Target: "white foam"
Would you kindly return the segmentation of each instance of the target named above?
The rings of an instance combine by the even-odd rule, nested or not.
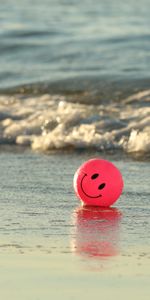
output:
[[[150,152],[150,128],[146,127],[143,131],[132,130],[131,134],[130,134],[126,148],[128,152]]]
[[[0,96],[0,142],[9,142],[32,147],[32,149],[44,151],[54,149],[60,149],[69,147],[80,148],[95,148],[99,150],[120,148],[128,152],[149,152],[150,148],[150,107],[148,106],[150,97],[150,89],[130,96],[119,103],[110,103],[107,105],[102,105],[96,106],[77,103],[73,103],[66,101],[65,97],[57,95],[53,96],[47,94],[39,97],[26,97],[18,96],[14,97],[6,96]]]

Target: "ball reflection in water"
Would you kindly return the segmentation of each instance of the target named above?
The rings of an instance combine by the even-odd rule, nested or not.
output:
[[[103,258],[117,255],[119,252],[119,238],[120,222],[122,215],[118,209],[114,208],[110,208],[86,207],[79,207],[74,211],[73,216],[73,220],[75,227],[75,231],[73,237],[72,244],[71,242],[72,251],[77,254],[84,256],[94,257],[98,258]]]

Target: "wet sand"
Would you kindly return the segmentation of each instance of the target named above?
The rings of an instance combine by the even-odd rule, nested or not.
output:
[[[2,299],[44,299],[78,299],[84,298],[89,299],[93,297],[103,297],[103,299],[134,299],[132,298],[148,300],[149,298],[149,258],[143,258],[139,261],[134,255],[127,257],[119,256],[106,261],[95,261],[84,259],[68,254],[48,254],[35,253],[33,254],[17,254],[1,255],[0,260],[1,269],[0,274],[1,279],[0,282]]]

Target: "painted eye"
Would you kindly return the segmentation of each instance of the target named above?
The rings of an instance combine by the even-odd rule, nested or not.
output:
[[[99,175],[100,174],[96,173],[92,175],[91,178],[92,179],[96,179]]]
[[[103,183],[99,185],[98,189],[100,190],[104,188],[106,184],[104,183]]]

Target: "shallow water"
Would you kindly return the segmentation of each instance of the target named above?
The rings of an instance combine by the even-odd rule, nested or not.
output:
[[[134,297],[139,300],[142,296],[145,300],[149,300],[149,279],[150,273],[149,264],[150,238],[149,169],[147,162],[136,162],[125,156],[123,161],[118,155],[106,155],[101,157],[113,161],[123,174],[125,187],[122,195],[113,208],[103,210],[95,208],[83,209],[73,191],[72,182],[74,173],[82,162],[94,156],[98,157],[99,153],[56,153],[50,156],[32,153],[26,150],[18,152],[7,149],[0,152],[0,263],[1,267],[0,276],[1,296],[7,300],[14,298],[18,300],[27,298],[32,300],[53,298],[57,300],[62,299],[69,299],[75,296],[80,299],[85,296],[85,288],[88,292],[85,299],[91,299],[92,295],[99,296],[100,292],[103,299],[124,299]]]
[[[93,256],[113,256],[119,253],[123,254],[130,249],[142,249],[143,246],[149,247],[149,209],[150,211],[149,198],[150,194],[149,187],[149,165],[145,162],[134,162],[127,158],[123,161],[114,157],[104,156],[113,161],[120,169],[123,175],[125,186],[124,192],[119,201],[115,205],[116,209],[107,209],[103,211],[86,209],[80,207],[80,203],[75,197],[72,185],[73,176],[78,166],[85,160],[99,154],[54,154],[50,156],[37,154],[29,152],[15,154],[2,152],[0,155],[0,180],[1,184],[0,203],[1,203],[0,216],[1,223],[0,230],[1,243],[0,248],[0,252],[5,252],[17,251],[23,253],[38,250],[48,253],[71,253],[75,251],[79,255],[87,256],[88,259]]]

